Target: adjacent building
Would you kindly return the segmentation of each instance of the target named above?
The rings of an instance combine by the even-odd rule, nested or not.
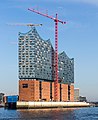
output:
[[[79,100],[79,88],[75,88],[74,91],[74,101],[78,102]]]
[[[82,96],[79,96],[79,101],[82,102],[87,102],[87,101],[86,97]]]
[[[55,72],[54,65],[54,53],[55,53],[51,43],[50,40],[43,40],[39,35],[35,28],[32,28],[29,32],[25,33],[19,33],[19,47],[18,51],[19,59],[19,100],[22,101],[40,101],[38,100],[53,101],[54,99],[54,76]],[[59,98],[58,96],[58,101],[74,101],[74,60],[72,57],[71,59],[67,56],[65,52],[63,52],[58,55],[58,71],[59,76],[58,81],[59,79],[58,86],[58,92]]]
[[[0,104],[4,102],[4,93],[0,93]]]

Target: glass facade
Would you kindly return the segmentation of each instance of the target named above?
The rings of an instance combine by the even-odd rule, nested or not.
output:
[[[66,54],[67,53],[63,52],[59,54],[58,57],[58,70],[59,78],[59,82],[64,83],[71,84],[69,83],[74,83],[74,58],[70,59]]]
[[[19,53],[18,51],[19,57],[19,79],[32,79],[47,80],[53,81],[54,77],[53,76],[54,72],[55,74],[54,69],[54,51],[52,46],[50,40],[46,40],[46,41],[41,38],[37,32],[35,28],[32,28],[29,32],[24,34],[25,33],[19,33],[19,43],[18,47]],[[66,52],[63,52],[59,54],[58,59],[59,78],[59,82],[64,83],[74,83],[74,59],[69,59],[65,53]]]
[[[53,50],[52,46],[50,42],[50,40],[48,40],[46,41],[41,38],[37,32],[35,28],[32,28],[29,32],[25,34],[21,33],[19,33],[19,79],[33,79],[33,78],[45,80],[53,80],[52,75],[53,71],[52,70],[52,50]]]

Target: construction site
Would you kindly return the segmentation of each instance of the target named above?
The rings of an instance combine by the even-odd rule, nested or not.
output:
[[[43,25],[41,24],[36,25],[32,24],[27,25],[30,26],[31,26],[31,30],[29,32],[25,33],[19,33],[18,55],[19,59],[19,101],[74,101],[74,60],[73,58],[69,58],[64,51],[60,53],[58,53],[58,23],[66,24],[66,22],[62,22],[64,21],[58,19],[58,15],[56,13],[56,17],[54,18],[46,14],[44,14],[36,10],[32,9],[27,9],[30,11],[35,13],[53,20],[55,24],[55,50],[53,47],[51,43],[51,40],[43,40],[39,34],[38,33],[35,27],[38,26]]]

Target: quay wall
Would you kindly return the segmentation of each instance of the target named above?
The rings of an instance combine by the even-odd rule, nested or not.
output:
[[[18,108],[22,109],[20,108],[25,108],[29,109],[30,108],[34,109],[39,108],[61,108],[74,107],[90,107],[90,104],[85,102],[22,102],[18,101],[16,106],[17,110]]]

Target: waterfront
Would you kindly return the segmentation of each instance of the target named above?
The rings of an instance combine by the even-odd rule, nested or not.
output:
[[[98,120],[98,107],[91,107],[89,108],[65,108],[49,109],[25,109],[11,110],[3,109],[5,108],[0,108],[0,120]]]

